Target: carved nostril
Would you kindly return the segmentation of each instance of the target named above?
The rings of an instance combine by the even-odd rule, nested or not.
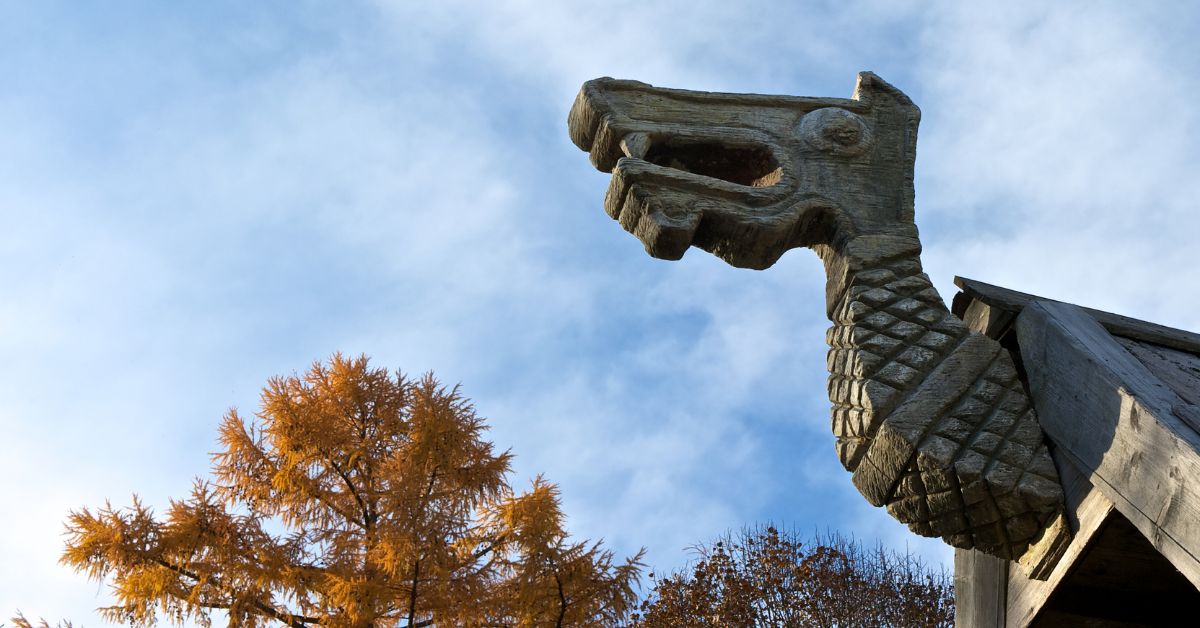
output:
[[[766,187],[778,183],[782,177],[782,169],[769,150],[763,147],[730,145],[717,142],[690,142],[669,140],[661,143],[657,142],[650,146],[644,158],[649,163],[751,187]]]

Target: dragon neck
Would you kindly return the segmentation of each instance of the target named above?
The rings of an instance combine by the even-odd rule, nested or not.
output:
[[[829,396],[832,403],[832,427],[837,440],[838,457],[847,469],[854,472],[886,417],[941,363],[968,334],[968,328],[949,311],[921,266],[919,241],[914,238],[891,236],[860,236],[837,247],[818,248],[827,270],[827,311],[833,326],[827,331],[829,382]]]
[[[873,505],[886,506],[891,514],[919,534],[941,536],[953,546],[980,549],[1005,558],[1018,558],[1061,507],[1062,492],[1029,399],[1018,377],[1010,355],[994,340],[973,331],[949,311],[921,267],[919,242],[914,237],[869,235],[815,248],[826,264],[828,312],[833,325],[828,333],[829,396],[839,459],[853,475],[854,484]]]

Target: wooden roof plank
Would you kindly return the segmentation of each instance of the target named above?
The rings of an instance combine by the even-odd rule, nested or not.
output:
[[[1166,384],[1177,394],[1188,403],[1194,405],[1200,404],[1200,356],[1151,343],[1124,338],[1118,338],[1118,342],[1148,368],[1152,373]],[[1192,426],[1200,431],[1200,424]]]
[[[1091,312],[1077,306],[1049,301],[1027,302],[1014,324],[1032,395],[1043,429],[1049,438],[1146,538],[1194,584],[1200,588],[1200,483],[1193,481],[1200,476],[1200,437],[1176,413],[1195,413],[1196,408],[1185,402],[1116,341]]]
[[[1200,353],[1200,334],[1169,327],[1095,309],[1078,307],[1091,316],[1112,334],[1156,344],[1192,353]],[[1029,304],[1035,302],[1059,302],[1053,300],[961,277],[955,277],[955,283],[966,296],[983,302],[994,307],[1018,314]],[[961,317],[967,304],[960,304],[956,298],[955,313]]]
[[[1016,569],[1008,569],[1007,596],[1005,624],[1008,628],[1023,628],[1032,622],[1048,601],[1050,596],[1073,569],[1076,563],[1093,542],[1097,533],[1108,519],[1113,510],[1112,502],[1096,489],[1060,451],[1053,451],[1052,455],[1063,484],[1067,518],[1072,535],[1070,542],[1060,559],[1045,579],[1034,579]]]

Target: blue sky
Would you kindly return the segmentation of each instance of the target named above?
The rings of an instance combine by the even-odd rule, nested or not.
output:
[[[457,382],[491,424],[493,441],[516,454],[516,485],[540,473],[561,486],[571,530],[629,555],[645,544],[651,567],[681,566],[691,545],[747,523],[773,521],[803,530],[840,530],[943,561],[951,554],[940,542],[919,539],[859,498],[833,454],[824,389],[823,271],[813,254],[796,250],[767,272],[736,270],[697,250],[676,264],[653,260],[600,209],[607,181],[567,139],[565,116],[582,81],[606,75],[689,89],[848,97],[858,70],[873,70],[908,93],[923,110],[917,166],[917,215],[929,274],[949,300],[955,274],[1194,330],[1200,327],[1195,239],[1200,230],[1200,52],[1195,41],[1200,15],[1191,3],[1135,3],[713,2],[345,2],[0,2],[0,286],[0,426],[6,442],[0,544],[0,614],[16,609],[98,625],[89,609],[108,603],[106,589],[56,565],[67,510],[138,495],[160,507],[207,470],[219,418],[231,405],[251,411],[268,376],[298,371],[336,351],[371,354],[376,364]]]

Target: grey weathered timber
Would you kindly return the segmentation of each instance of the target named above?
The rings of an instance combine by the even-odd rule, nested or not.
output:
[[[1006,610],[1004,626],[1011,628],[1023,628],[1031,623],[1046,604],[1051,595],[1072,570],[1077,562],[1092,545],[1099,531],[1113,513],[1113,504],[1083,476],[1062,454],[1053,454],[1063,482],[1068,524],[1072,533],[1067,545],[1051,571],[1042,579],[1030,578],[1019,570],[1009,569],[1007,576],[1006,588],[1003,593]]]
[[[999,628],[1006,625],[1006,606],[1005,595],[1010,562],[976,550],[959,548],[955,550],[954,566],[955,582],[955,627],[960,628]]]
[[[1145,366],[1155,376],[1190,405],[1194,407],[1200,405],[1200,357],[1195,354],[1128,338],[1115,338],[1119,343]],[[1200,431],[1200,424],[1195,417],[1184,412],[1176,414],[1195,430]]]
[[[987,628],[996,627],[1023,628],[1030,625],[1063,581],[1074,569],[1112,513],[1112,505],[1062,453],[1052,453],[1066,500],[1066,517],[1070,535],[1061,537],[1065,544],[1041,579],[1030,578],[1025,569],[1014,569],[1013,564],[975,550],[954,550],[955,610],[955,625],[961,628]]]
[[[1156,344],[1190,353],[1200,353],[1200,334],[1194,333],[1091,308],[1080,307],[1113,335]],[[963,290],[955,299],[954,311],[965,318],[965,309],[971,305],[978,307],[981,303],[992,307],[993,326],[1010,323],[1028,303],[1039,301],[1057,301],[957,276],[954,283]]]
[[[1043,427],[1058,449],[1078,468],[1089,472],[1089,481],[1193,584],[1200,587],[1200,483],[1200,436],[1188,422],[1199,415],[1196,406],[1183,399],[1115,339],[1081,307],[1052,302],[1037,302],[1026,305],[1016,319],[1015,328],[1030,386]]]
[[[1066,509],[1045,524],[1045,530],[1037,541],[1031,544],[1024,554],[1017,561],[1022,569],[1009,569],[1010,577],[1019,577],[1036,581],[1048,579],[1073,543],[1072,533],[1078,526],[1072,527],[1071,509],[1078,505],[1071,501],[1069,478],[1063,477],[1063,470],[1072,468],[1054,456],[1052,449],[1050,455],[1057,468],[1066,499]],[[969,299],[969,303],[964,303],[964,293],[955,294],[955,311],[967,327],[997,341],[1006,341],[1013,345],[1011,327],[1016,314],[976,299]]]
[[[810,247],[822,258],[827,272],[826,308],[833,325],[828,334],[832,425],[841,462],[853,475],[853,483],[872,504],[883,507],[918,534],[941,537],[958,548],[976,548],[1006,559],[1020,558],[1062,514],[1062,491],[1033,409],[1008,352],[952,315],[922,270],[914,211],[913,171],[919,111],[907,96],[871,73],[861,73],[852,99],[719,94],[657,88],[634,81],[599,79],[585,83],[568,117],[571,137],[598,169],[613,173],[604,208],[656,258],[679,259],[691,245],[706,250],[737,267],[765,269],[791,248]]]

